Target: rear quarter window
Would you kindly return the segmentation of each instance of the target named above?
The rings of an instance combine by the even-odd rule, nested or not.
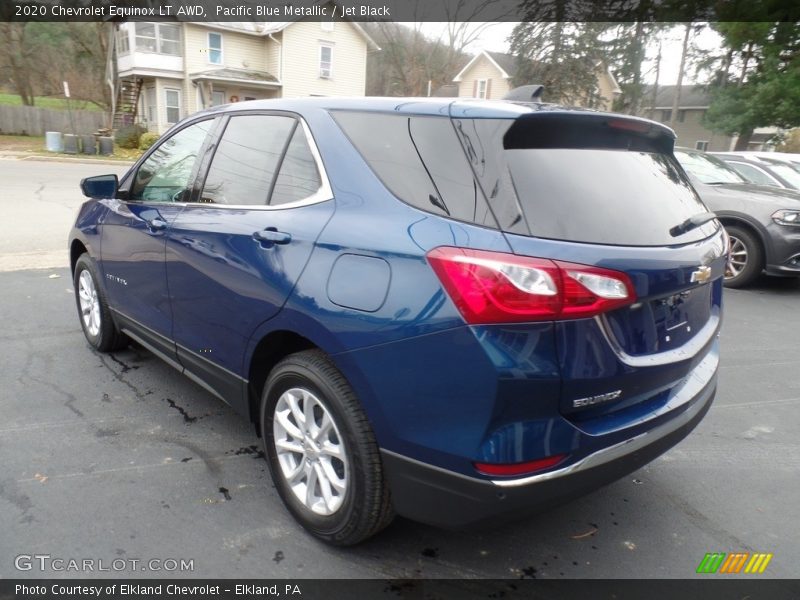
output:
[[[334,118],[356,148],[385,186],[399,199],[423,211],[475,224],[496,228],[496,223],[478,183],[467,161],[449,118],[338,111],[333,113]]]

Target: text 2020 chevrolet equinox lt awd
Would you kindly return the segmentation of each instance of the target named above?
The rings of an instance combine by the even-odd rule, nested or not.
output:
[[[689,433],[707,412],[716,391],[722,283],[727,257],[725,232],[699,199],[673,155],[673,132],[644,119],[537,104],[451,100],[310,98],[239,103],[198,113],[175,126],[118,182],[115,175],[84,179],[81,187],[89,199],[80,210],[69,241],[78,310],[86,339],[99,351],[112,351],[133,338],[250,419],[259,430],[274,482],[288,510],[315,536],[338,545],[353,544],[383,529],[395,514],[446,527],[461,527],[550,506],[614,480],[654,459]]]

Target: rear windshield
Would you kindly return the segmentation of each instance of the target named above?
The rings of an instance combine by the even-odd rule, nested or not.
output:
[[[606,244],[643,246],[682,243],[703,239],[715,231],[715,227],[698,228],[676,239],[670,235],[669,230],[689,217],[707,211],[691,187],[667,155],[636,151],[570,148],[566,149],[517,149],[504,151],[515,191],[531,234],[536,237]]]
[[[671,153],[672,139],[665,138],[663,132],[644,123],[634,129],[628,127],[628,122],[614,117],[606,120],[590,115],[582,117],[547,115],[520,121],[488,119],[458,119],[454,121],[467,155],[503,230],[537,237],[575,242],[633,246],[659,246],[689,243],[706,238],[717,231],[718,225],[713,221],[674,238],[668,231],[690,217],[707,211]],[[520,218],[514,219],[512,205],[517,209]]]

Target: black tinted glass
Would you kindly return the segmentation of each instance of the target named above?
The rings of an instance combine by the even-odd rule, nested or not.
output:
[[[685,243],[705,238],[717,229],[713,222],[675,238],[670,235],[669,230],[690,217],[707,210],[671,158],[663,154],[639,151],[549,148],[505,150],[505,155],[514,187],[532,235],[546,238],[604,244],[649,246]]]
[[[411,138],[438,191],[444,205],[449,211],[451,217],[464,221],[495,227],[495,223],[471,170],[449,119],[439,118],[411,118],[410,123]]]
[[[502,153],[504,135],[515,121],[506,119],[455,119],[453,123],[464,152],[482,186],[500,229],[510,233],[529,234],[522,212],[513,189],[510,175]]]
[[[317,192],[321,186],[321,179],[315,161],[308,144],[305,133],[302,127],[298,126],[295,130],[283,160],[273,191],[270,202],[273,205],[282,204],[301,200],[307,198]]]
[[[496,226],[473,176],[449,119],[438,117],[410,117],[399,115],[341,112],[336,112],[334,117],[361,154],[388,189],[401,200],[424,211],[482,225]]]
[[[263,205],[267,203],[274,176],[288,139],[296,123],[294,118],[270,115],[242,115],[231,118],[214,154],[201,195],[201,202],[235,205]]]
[[[192,185],[191,176],[206,137],[213,125],[214,120],[207,120],[182,129],[161,143],[139,168],[135,176],[129,197],[132,200],[159,202],[188,201]]]

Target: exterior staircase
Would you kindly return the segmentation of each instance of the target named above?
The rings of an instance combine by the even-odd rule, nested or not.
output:
[[[112,126],[115,130],[135,123],[138,109],[138,103],[143,83],[142,78],[121,80],[118,85],[116,105]]]

